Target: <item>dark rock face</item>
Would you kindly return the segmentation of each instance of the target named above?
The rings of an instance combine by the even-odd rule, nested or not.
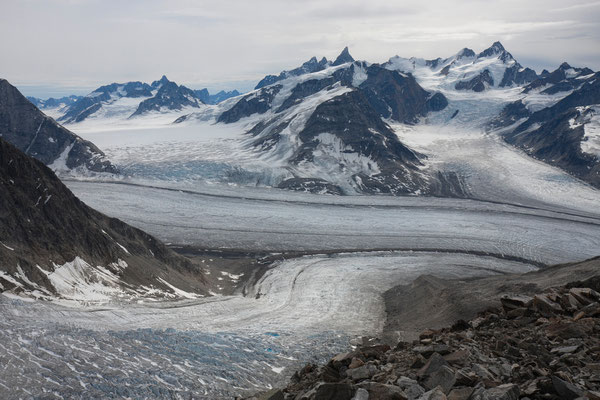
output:
[[[69,106],[65,114],[58,119],[59,122],[66,123],[80,122],[89,116],[101,109],[103,102],[111,101],[115,97],[128,97],[135,98],[152,96],[152,86],[141,82],[130,82],[123,84],[115,83],[100,87],[88,95],[79,99]]]
[[[494,56],[498,56],[500,60],[506,63],[514,59],[512,55],[508,52],[506,50],[502,44],[498,41],[496,41],[488,48],[483,51],[477,55],[477,58],[485,58]]]
[[[372,65],[367,70],[367,79],[359,86],[360,90],[364,95],[371,106],[383,117],[406,123],[415,123],[419,116],[425,116],[430,107],[442,106],[444,97],[441,93],[429,103],[429,93],[422,88],[416,81],[412,75],[404,75],[397,72],[388,70],[377,65]]]
[[[428,112],[435,112],[440,111],[444,109],[448,106],[448,101],[445,96],[441,93],[434,93],[431,97],[430,96],[426,102],[426,108]]]
[[[345,146],[344,152],[355,153],[363,157],[367,157],[378,165],[379,172],[355,174],[352,178],[360,191],[367,193],[390,193],[394,194],[411,193],[420,189],[428,193],[433,191],[434,185],[421,175],[418,169],[421,163],[417,154],[402,144],[394,133],[381,119],[379,113],[370,105],[366,96],[360,91],[352,91],[323,103],[316,108],[299,135],[302,144],[292,158],[291,162],[297,164],[316,161],[320,154],[317,150],[321,144],[320,134],[333,135]]]
[[[151,236],[116,219],[107,217],[85,205],[68,190],[51,170],[38,161],[24,154],[6,141],[0,139],[0,243],[0,271],[16,278],[10,279],[0,276],[0,290],[34,290],[36,284],[52,293],[55,289],[43,271],[54,271],[53,262],[59,265],[73,261],[76,256],[95,266],[100,265],[115,273],[119,273],[123,284],[138,285],[152,285],[169,290],[156,278],[161,277],[181,288],[200,293],[204,291],[204,279],[199,269],[187,259],[177,255]],[[120,259],[127,263],[128,267],[119,272],[111,265]],[[20,277],[19,268],[23,271],[25,278]]]
[[[242,118],[255,114],[262,114],[268,111],[274,98],[281,89],[282,85],[277,85],[261,89],[259,93],[253,93],[245,96],[241,99],[231,108],[220,115],[217,122],[231,123],[239,121]]]
[[[281,112],[303,101],[307,97],[319,92],[324,89],[332,85],[337,81],[333,76],[332,77],[321,79],[311,79],[298,84],[293,89],[290,95],[277,110],[276,112]]]
[[[537,75],[533,69],[527,68],[522,68],[520,64],[516,63],[514,65],[506,69],[503,76],[501,83],[500,81],[499,87],[505,87],[510,86],[514,84],[521,85],[525,83],[531,82],[537,79]]]
[[[457,59],[467,58],[471,58],[476,56],[475,52],[471,49],[467,48],[463,48],[457,55]]]
[[[350,55],[348,47],[345,47],[343,50],[332,64],[332,66],[335,66],[340,65],[345,63],[354,62],[354,58]]]
[[[519,100],[514,102],[510,103],[504,107],[500,114],[489,123],[489,128],[497,128],[506,127],[511,125],[524,118],[527,118],[532,114],[521,100]]]
[[[82,139],[55,122],[52,118],[48,117],[41,112],[14,87],[5,80],[0,79],[0,137],[16,146],[20,150],[48,165],[62,158],[66,167],[70,169],[82,167],[95,172],[101,172],[118,173],[117,169],[106,159],[104,153],[93,144]]]
[[[259,89],[263,87],[271,85],[281,80],[286,79],[293,76],[297,76],[309,73],[317,72],[323,70],[330,64],[326,58],[322,58],[319,62],[316,57],[312,57],[310,60],[304,63],[299,67],[295,69],[289,71],[285,71],[281,72],[278,76],[274,75],[268,75],[259,82],[255,88],[255,89]]]
[[[201,101],[206,104],[210,104],[210,94],[208,90],[209,89],[203,88],[205,89],[195,90],[194,89],[194,93],[197,98]]]
[[[132,117],[138,116],[151,111],[160,111],[161,109],[176,110],[180,110],[184,107],[193,107],[198,108],[202,103],[196,96],[194,91],[182,85],[178,85],[174,82],[168,80],[164,75],[159,84],[153,83],[153,87],[158,87],[158,91],[154,97],[145,100],[140,103],[137,109],[131,116]]]
[[[486,88],[486,84],[493,87],[494,82],[489,70],[486,69],[480,73],[480,74],[468,81],[463,81],[459,82],[455,85],[455,89],[460,90],[471,90],[475,92],[483,92]]]
[[[548,94],[554,94],[559,92],[572,90],[580,86],[583,80],[577,78],[592,74],[594,72],[588,68],[575,68],[566,63],[562,63],[555,71],[551,72],[542,73],[539,78],[533,81],[523,88],[523,93],[528,93],[533,90],[541,87],[550,86],[541,92],[543,93]]]
[[[70,95],[72,96],[67,96],[59,98],[49,98],[45,100],[33,97],[28,96],[27,99],[33,103],[37,108],[42,110],[45,109],[61,107],[65,106],[69,106],[82,98],[82,96]]]
[[[600,386],[598,376],[597,347],[600,343],[600,294],[583,283],[581,287],[555,287],[533,297],[515,296],[517,301],[508,301],[509,307],[489,308],[467,322],[462,320],[450,327],[423,330],[414,342],[399,342],[392,348],[373,339],[363,338],[363,343],[353,350],[333,357],[326,365],[309,364],[294,374],[287,386],[278,392],[286,399],[313,399],[321,387],[336,388],[346,396],[353,395],[355,399],[463,400],[574,399],[579,398],[597,399]],[[536,297],[553,306],[550,314],[545,314],[536,304]],[[563,306],[571,297],[574,307]]]
[[[577,107],[600,104],[600,73],[596,73],[584,82],[581,87],[551,107],[546,108],[534,113],[523,123],[511,132],[507,133],[504,138],[507,142],[521,148],[534,157],[565,170],[596,187],[600,187],[600,162],[595,156],[581,152],[581,144],[584,134],[583,124],[586,120],[588,111],[577,109]],[[581,124],[572,127],[570,121],[581,121]]]

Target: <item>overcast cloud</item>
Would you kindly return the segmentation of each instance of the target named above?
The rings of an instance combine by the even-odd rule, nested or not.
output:
[[[450,56],[465,46],[480,51],[498,39],[523,64],[539,71],[543,68],[554,69],[564,60],[576,66],[588,66],[595,70],[600,68],[600,1],[531,0],[457,1],[440,0],[414,1],[288,0],[215,1],[191,0],[0,0],[0,76],[12,82],[27,94],[42,96],[84,92],[103,84],[133,80],[152,81],[165,74],[172,80],[196,88],[249,90],[263,75],[294,67],[312,56],[334,58],[346,44],[355,58],[375,62],[383,62],[395,55],[430,58]]]

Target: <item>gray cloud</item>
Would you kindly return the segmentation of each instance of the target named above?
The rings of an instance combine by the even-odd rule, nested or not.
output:
[[[600,69],[600,1],[586,1],[568,4],[561,0],[493,0],[487,1],[407,0],[403,1],[307,0],[224,0],[217,2],[205,0],[127,0],[0,0],[0,55],[0,76],[26,88],[47,88],[84,89],[115,81],[141,80],[150,81],[166,74],[173,80],[195,87],[248,89],[265,74],[292,68],[312,56],[334,58],[346,44],[356,58],[382,63],[394,54],[430,58],[449,56],[463,47],[481,50],[498,39],[523,63],[538,69],[552,69],[565,59],[574,65],[587,65],[594,69]]]

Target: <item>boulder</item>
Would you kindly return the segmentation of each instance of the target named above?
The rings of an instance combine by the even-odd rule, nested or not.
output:
[[[472,394],[474,390],[474,388],[470,387],[464,387],[460,388],[456,388],[451,390],[447,397],[448,400],[468,400]]]
[[[433,353],[425,365],[418,371],[417,375],[421,377],[426,378],[438,370],[443,366],[448,366],[448,362],[438,353]]]
[[[352,400],[369,400],[369,393],[366,389],[362,388],[358,388]]]
[[[428,377],[424,382],[424,387],[429,390],[440,387],[446,395],[450,390],[454,385],[456,381],[455,373],[453,369],[449,367],[444,365],[429,375]]]
[[[409,400],[414,400],[418,398],[423,395],[427,391],[423,387],[419,385],[417,381],[414,380],[407,377],[401,377],[396,380],[396,385],[400,387],[403,391]]]
[[[507,295],[500,299],[502,306],[505,312],[519,308],[526,308],[530,306],[533,300],[532,298],[527,296],[513,295]]]
[[[313,400],[351,400],[356,390],[352,385],[345,383],[323,383],[316,388],[313,395],[309,396]]]
[[[346,371],[347,376],[354,381],[358,381],[370,378],[378,372],[377,367],[371,364],[365,364],[365,365],[352,369]]]
[[[534,296],[533,303],[533,307],[542,315],[546,317],[550,317],[563,312],[563,310],[561,306],[550,299],[547,295],[543,294]]]
[[[600,294],[594,290],[589,288],[572,288],[569,290],[569,294],[570,294],[576,298],[581,304],[585,305],[589,304],[594,301],[600,301]]]
[[[556,393],[560,395],[562,399],[567,400],[573,400],[579,397],[583,397],[583,391],[574,385],[554,375],[550,378],[552,379],[552,384]]]
[[[463,365],[467,362],[470,355],[470,353],[467,349],[463,349],[448,354],[444,356],[444,358],[448,363],[453,364]]]
[[[432,390],[425,393],[420,397],[416,400],[447,400],[447,398],[445,394],[441,388],[436,388]]]
[[[514,384],[505,384],[492,388],[486,389],[481,386],[477,387],[470,398],[470,400],[519,400],[520,391],[518,386]]]
[[[366,382],[359,384],[360,388],[366,389],[369,395],[369,400],[408,400],[408,398],[402,390],[397,386],[380,383],[370,382]]]
[[[278,389],[273,389],[268,391],[257,396],[256,395],[256,400],[284,400],[284,396],[282,391]]]

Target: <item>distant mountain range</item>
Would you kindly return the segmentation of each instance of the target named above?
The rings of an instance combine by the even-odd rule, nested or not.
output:
[[[39,106],[65,104],[57,120],[68,126],[91,120],[107,125],[121,120],[131,124],[158,113],[168,121],[180,124],[207,122],[238,125],[245,134],[244,145],[261,159],[286,170],[287,176],[275,184],[280,187],[315,192],[417,194],[452,196],[468,196],[468,189],[457,172],[435,170],[423,155],[401,142],[390,124],[416,124],[431,120],[441,123],[480,125],[536,158],[557,166],[599,188],[598,169],[600,150],[597,74],[587,68],[575,68],[564,62],[554,72],[544,71],[540,74],[520,64],[499,41],[478,53],[466,47],[450,57],[431,59],[393,57],[381,65],[355,60],[346,47],[333,61],[313,57],[297,68],[263,77],[251,93],[222,92],[211,97],[207,90],[191,90],[164,77],[150,84],[133,82],[103,86],[84,97],[49,100]],[[503,106],[477,116],[480,120],[461,119],[462,113],[470,110],[456,106],[458,99],[473,109],[488,101]],[[30,127],[29,137],[19,147],[31,153],[35,147],[28,148],[37,127]],[[55,151],[42,161],[49,164],[57,159]]]
[[[211,95],[207,89],[193,90],[169,80],[164,75],[162,78],[149,84],[141,82],[113,83],[109,85],[99,87],[86,96],[69,96],[57,99],[51,98],[45,100],[33,97],[27,98],[40,109],[46,112],[53,111],[53,114],[58,115],[58,121],[62,123],[74,123],[83,121],[89,117],[119,116],[136,117],[152,111],[179,110],[190,107],[198,108],[203,104],[216,104],[229,98],[241,95],[237,90],[229,91],[222,91]]]

